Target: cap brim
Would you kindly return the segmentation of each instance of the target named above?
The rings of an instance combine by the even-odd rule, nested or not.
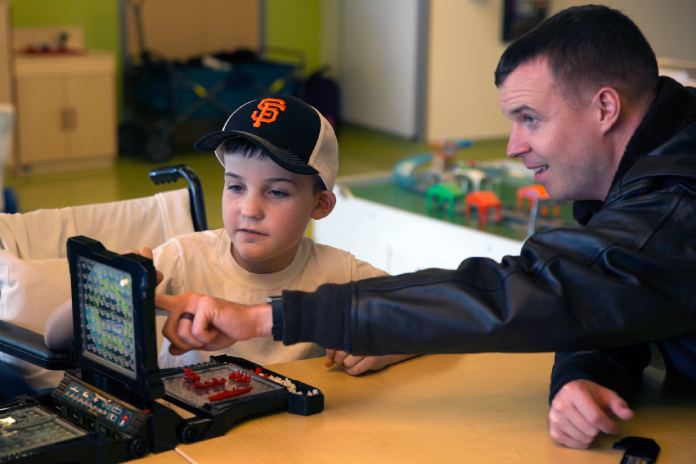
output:
[[[244,131],[229,130],[227,131],[219,131],[205,135],[195,142],[194,149],[199,152],[205,152],[216,151],[221,144],[228,140],[236,138],[243,138],[263,149],[277,164],[291,172],[309,175],[319,173],[316,169],[300,161],[294,161],[292,153],[282,149],[255,135]]]
[[[228,131],[219,131],[211,133],[205,135],[200,138],[195,142],[193,147],[195,151],[200,152],[204,152],[215,151],[221,144],[230,139],[238,136],[239,135]]]

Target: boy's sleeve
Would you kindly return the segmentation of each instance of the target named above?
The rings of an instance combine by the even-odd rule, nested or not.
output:
[[[162,273],[163,279],[156,288],[156,293],[167,294],[176,294],[181,292],[183,285],[182,278],[183,274],[182,270],[183,266],[182,255],[183,251],[178,241],[172,239],[159,246],[153,250],[153,262],[156,270]],[[179,365],[192,364],[184,357],[175,357],[169,353],[169,341],[164,338],[162,332],[167,316],[158,314],[156,316],[156,330],[157,345],[159,349],[158,358],[158,363],[160,368],[178,367]]]
[[[183,269],[184,265],[183,256],[183,250],[179,242],[174,239],[166,242],[153,250],[153,262],[156,270],[162,273],[163,277],[163,281],[159,283],[156,289],[157,293],[172,294],[183,292]]]
[[[379,268],[375,267],[368,263],[360,260],[352,256],[351,281],[360,280],[388,275],[387,272]]]

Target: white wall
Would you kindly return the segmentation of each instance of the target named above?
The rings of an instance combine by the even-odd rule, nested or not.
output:
[[[693,61],[696,61],[696,0],[605,0],[591,3],[602,4],[620,10],[636,23],[651,44],[657,56]],[[551,5],[551,12],[554,13],[571,6],[584,4],[591,2],[574,0],[552,0]]]
[[[409,138],[416,136],[418,116],[417,112],[418,0],[344,0],[341,7],[341,24],[342,32],[340,48],[341,66],[342,116],[346,121]]]
[[[427,138],[431,140],[447,137],[469,137],[474,138],[507,137],[510,125],[499,112],[497,91],[493,83],[493,74],[497,61],[505,46],[501,39],[502,11],[502,0],[431,0],[428,86],[427,91]],[[622,11],[635,21],[651,43],[658,57],[665,57],[696,61],[696,0],[608,0],[591,2],[580,0],[552,0],[550,14],[570,6],[591,3],[605,4]]]
[[[493,83],[493,73],[499,57],[506,45],[501,39],[503,0],[429,0],[430,11],[428,28],[426,93],[425,128],[425,139],[434,140],[450,137],[466,137],[480,139],[508,136],[509,123],[499,111],[497,90]],[[657,56],[696,61],[696,0],[605,0],[594,2],[620,9],[636,22],[653,46]],[[339,52],[343,46],[340,32],[343,10],[339,5],[357,0],[323,0],[324,25],[322,51],[325,62],[331,63],[341,76]],[[570,6],[589,3],[583,0],[552,0],[550,14]],[[398,1],[372,0],[375,4],[392,5]],[[381,83],[382,91],[392,91],[387,83]],[[356,103],[368,95],[356,96]],[[344,76],[342,84],[348,84]],[[399,6],[393,10],[399,12]]]
[[[337,203],[332,213],[326,218],[313,222],[312,235],[317,242],[349,251],[357,257],[392,274],[410,272],[432,267],[454,269],[465,259],[472,256],[479,256],[499,260],[506,255],[518,255],[523,242],[515,240],[402,210],[353,196],[346,196],[341,190],[341,186],[336,186]]]

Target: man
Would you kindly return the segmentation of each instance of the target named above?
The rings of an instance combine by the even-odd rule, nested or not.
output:
[[[671,168],[667,158],[657,158],[655,167],[636,167],[637,160],[647,154],[671,154],[694,155],[696,144],[686,128],[696,120],[696,107],[694,95],[668,79],[658,79],[655,55],[636,26],[626,17],[607,8],[588,6],[568,10],[509,47],[501,58],[496,74],[502,109],[514,121],[507,154],[520,157],[554,198],[578,200],[574,205],[576,220],[593,228],[615,219],[627,227],[635,227],[637,218],[624,218],[610,211],[625,197],[641,208],[639,201],[669,202],[670,183],[682,182],[667,175]],[[612,351],[573,353],[557,353],[552,380],[549,426],[552,439],[567,446],[583,448],[589,446],[599,431],[616,432],[616,425],[609,414],[625,419],[633,416],[622,397],[630,394],[640,382],[642,370],[650,361],[649,347],[644,344]],[[696,346],[693,337],[689,340],[668,340],[658,343],[673,363],[672,370],[695,379]],[[636,232],[655,233],[636,248],[656,256],[673,254],[681,246],[693,246],[687,237],[659,237],[666,229],[653,226],[625,233],[627,239]],[[638,189],[656,190],[656,183],[663,183],[664,194],[647,196]],[[667,148],[674,134],[683,146]],[[637,188],[631,188],[629,181],[636,178]],[[651,285],[648,279],[641,287]],[[683,291],[676,285],[672,291]]]
[[[620,12],[598,5],[565,9],[513,44],[504,53],[495,72],[502,112],[513,121],[507,155],[519,158],[555,199],[574,200],[574,214],[581,227],[547,231],[528,238],[519,257],[505,257],[500,264],[484,258],[468,258],[455,271],[431,269],[409,274],[320,287],[315,293],[286,292],[272,304],[248,307],[192,294],[158,299],[158,304],[171,312],[178,329],[167,331],[178,351],[216,346],[222,342],[271,333],[286,344],[312,340],[326,347],[356,353],[417,353],[559,351],[552,377],[552,405],[549,415],[550,434],[557,443],[572,447],[587,447],[598,433],[617,430],[612,414],[626,420],[633,414],[623,399],[634,390],[649,359],[648,342],[658,341],[670,372],[696,382],[696,225],[696,95],[670,79],[658,77],[655,55],[637,27]],[[179,316],[185,312],[195,313],[194,321]]]

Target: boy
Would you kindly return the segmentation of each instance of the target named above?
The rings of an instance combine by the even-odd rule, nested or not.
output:
[[[241,106],[228,118],[222,130],[202,137],[194,146],[197,151],[213,151],[225,170],[225,180],[222,198],[223,229],[188,234],[173,238],[153,251],[155,267],[165,277],[156,290],[160,293],[171,294],[194,292],[252,304],[260,303],[286,289],[312,291],[324,283],[342,283],[386,274],[342,250],[317,244],[303,235],[311,218],[317,220],[329,215],[337,201],[332,191],[338,168],[338,146],[333,130],[328,122],[316,109],[293,97],[266,97],[251,101]],[[275,363],[323,355],[323,347],[308,343],[288,347],[267,337],[236,344],[215,354],[225,353],[245,358],[260,364]],[[380,368],[411,356],[385,356],[359,357],[329,351],[325,365],[337,364],[353,375]],[[207,360],[211,352],[191,351],[178,357],[169,352],[169,340],[164,339],[159,358],[159,367],[177,367]],[[46,331],[47,341],[55,331],[48,322]],[[141,253],[150,254],[145,248]]]

